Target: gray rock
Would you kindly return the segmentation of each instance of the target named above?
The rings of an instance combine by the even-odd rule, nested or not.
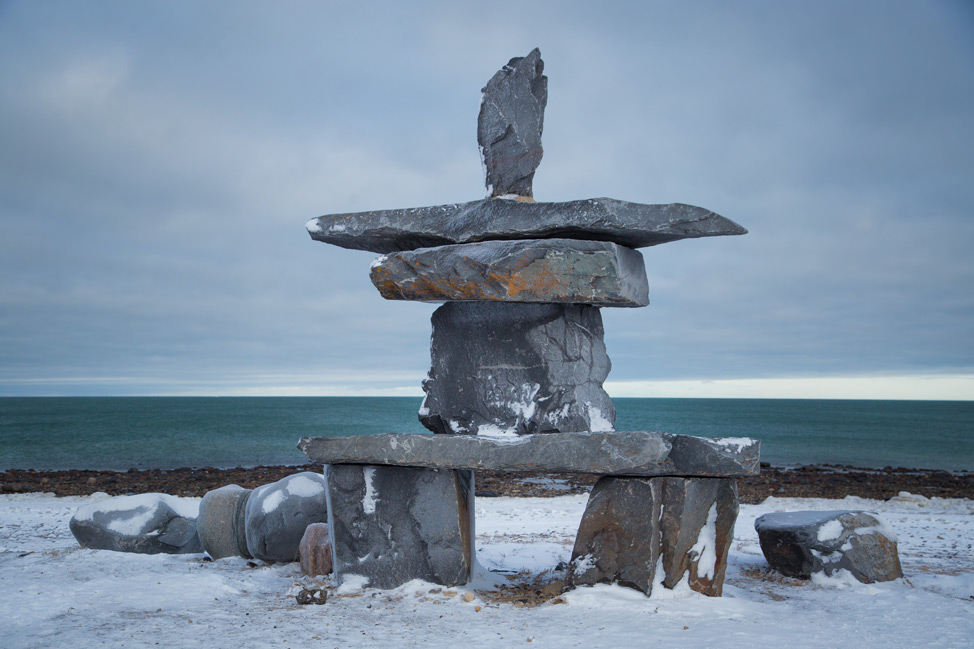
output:
[[[330,507],[330,521],[333,543],[333,564],[337,582],[341,583],[356,576],[364,579],[363,586],[385,589],[395,588],[413,579],[421,579],[446,586],[462,585],[468,581],[473,561],[473,473],[465,471],[355,465],[331,465],[326,468]]]
[[[550,435],[527,435],[508,440],[466,435],[386,434],[337,437],[303,438],[298,446],[313,462],[325,464],[368,464],[433,468],[509,471],[535,471],[638,475],[655,470],[662,465],[669,453],[670,446],[658,432],[627,432],[585,433]]]
[[[541,143],[544,113],[547,100],[547,77],[543,76],[544,64],[536,47],[525,57],[515,57],[491,78],[484,88],[478,121],[478,143],[486,173],[487,194],[494,196],[514,195],[532,197],[532,180],[543,154]]]
[[[489,301],[586,304],[596,306],[640,307],[648,304],[648,284],[642,255],[635,250],[607,242],[560,239],[496,241],[435,247],[386,255],[373,262],[371,280],[384,298],[433,302],[454,301]]]
[[[327,522],[327,508],[324,476],[315,473],[302,472],[254,489],[246,503],[245,516],[246,543],[248,552],[255,558],[265,561],[278,562],[291,562],[298,559],[298,546],[307,526],[313,523]]]
[[[587,432],[564,432],[557,435],[531,435],[500,437],[459,435],[382,434],[340,437],[302,438],[297,446],[314,462],[324,464],[368,464],[447,469],[491,470],[513,472],[569,472],[627,476],[666,476],[731,477],[759,474],[758,440],[748,440],[748,445],[721,445],[720,438],[695,438],[699,443],[681,445],[681,452],[674,462],[672,448],[683,436],[647,431],[614,431],[601,433]],[[694,457],[687,452],[688,448],[697,450],[703,457]]]
[[[299,545],[299,560],[303,574],[310,576],[329,575],[332,571],[333,563],[329,529],[328,525],[323,523],[313,523],[307,527]]]
[[[577,534],[564,584],[566,589],[599,583],[617,583],[651,595],[655,581],[660,549],[660,529],[661,479],[603,477],[598,481],[590,494]]]
[[[760,472],[760,440],[749,438],[711,438],[663,433],[663,439],[671,444],[671,450],[663,469],[658,475],[726,477],[756,475]]]
[[[590,495],[577,535],[565,581],[566,589],[599,583],[617,583],[651,595],[655,585],[672,589],[685,580],[691,589],[709,596],[720,596],[726,570],[728,553],[738,509],[736,481],[724,479],[677,478],[633,478],[603,477],[597,482]]]
[[[72,533],[83,547],[128,552],[150,554],[166,553],[172,554],[198,553],[203,551],[197,532],[196,521],[197,503],[161,493],[147,493],[133,496],[121,496],[85,505],[79,508],[68,524]]]
[[[806,511],[764,514],[755,521],[762,551],[772,568],[790,577],[809,579],[812,574],[821,572],[829,576],[840,570],[847,570],[860,581],[866,583],[894,580],[903,576],[898,556],[895,534],[886,522],[876,515],[867,511]]]
[[[706,209],[680,203],[649,205],[604,198],[585,199],[566,202],[525,202],[495,198],[459,204],[329,215],[309,220],[305,226],[313,239],[345,248],[385,253],[446,245],[492,240],[509,240],[554,238],[609,241],[631,248],[640,248],[688,238],[745,234],[747,230],[735,223]]]
[[[612,430],[616,410],[602,387],[611,365],[605,350],[601,315],[597,307],[580,305],[450,302],[438,308],[432,316],[431,369],[422,386],[426,393],[419,419],[432,432],[449,434],[501,434]]]
[[[199,506],[198,531],[203,548],[212,558],[237,557],[252,558],[247,548],[245,528],[245,519],[246,505],[252,491],[233,484],[207,492],[202,499]]]
[[[672,477],[660,479],[662,503],[660,525],[663,576],[660,582],[667,588],[673,589],[685,579],[691,589],[708,596],[716,597],[721,595],[734,528],[739,509],[736,480],[730,479],[716,479]]]

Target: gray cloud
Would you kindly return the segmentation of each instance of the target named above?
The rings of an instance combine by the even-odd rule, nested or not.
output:
[[[193,3],[19,3],[4,5],[0,24],[0,394],[213,391],[262,386],[322,386],[330,390],[416,386],[427,368],[430,305],[382,302],[367,280],[371,255],[314,244],[302,230],[305,219],[325,213],[433,204],[478,198],[484,193],[474,134],[480,87],[505,60],[540,45],[550,80],[543,161],[534,184],[539,199],[560,200],[606,195],[641,202],[686,202],[706,206],[750,228],[745,237],[680,242],[645,250],[653,304],[648,309],[603,311],[615,381],[973,371],[974,265],[968,250],[974,238],[974,131],[974,19],[963,3],[602,3],[495,3],[502,25],[456,3],[349,5],[235,3],[233,8]]]

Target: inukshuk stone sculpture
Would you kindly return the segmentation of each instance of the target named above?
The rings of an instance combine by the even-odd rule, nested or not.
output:
[[[306,224],[313,239],[339,246],[383,253],[372,265],[371,280],[385,299],[446,302],[432,314],[431,368],[423,386],[426,396],[418,416],[425,427],[440,435],[474,435],[490,442],[480,450],[493,460],[484,464],[464,455],[470,448],[438,443],[438,451],[418,459],[428,444],[396,435],[385,442],[367,441],[368,452],[355,454],[324,438],[302,440],[301,448],[313,459],[331,463],[329,485],[335,567],[368,577],[370,585],[390,588],[417,577],[450,585],[466,582],[472,558],[472,476],[461,468],[556,469],[542,461],[518,464],[496,444],[524,440],[541,433],[572,434],[553,453],[568,451],[577,470],[616,475],[740,475],[757,470],[757,444],[745,439],[722,472],[709,458],[735,453],[718,445],[698,453],[699,444],[656,433],[632,433],[653,457],[624,467],[615,462],[591,463],[596,433],[612,432],[616,412],[602,385],[611,367],[604,343],[600,307],[639,307],[648,305],[648,283],[640,248],[682,239],[746,233],[740,226],[708,210],[684,204],[645,205],[604,198],[555,203],[534,202],[532,180],[542,157],[541,137],[548,89],[538,49],[522,58],[513,58],[485,86],[478,124],[478,141],[486,173],[487,199],[462,204],[323,216]],[[704,488],[685,478],[613,478],[596,486],[576,546],[567,586],[613,580],[651,592],[663,534],[686,556],[663,557],[670,588],[688,571],[688,557],[701,558],[700,529],[736,518],[736,482]],[[648,549],[626,559],[611,556],[620,531],[641,536],[655,530],[639,542]],[[713,567],[691,573],[690,587],[719,595],[723,572]],[[720,557],[730,540],[726,528],[710,543],[710,556]],[[669,508],[660,523],[660,503],[669,499],[693,512],[682,518]],[[434,507],[427,501],[436,492],[458,495],[439,499]],[[534,454],[556,445],[531,442]],[[643,520],[635,527],[624,521],[634,514]],[[641,492],[631,503],[619,492],[633,493]],[[680,521],[692,521],[693,530],[681,528]]]

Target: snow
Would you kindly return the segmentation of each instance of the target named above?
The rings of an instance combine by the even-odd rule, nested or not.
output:
[[[365,514],[371,515],[375,513],[377,499],[374,485],[375,467],[369,466],[364,469],[365,492],[362,503]]]
[[[116,518],[107,523],[107,527],[116,533],[132,536],[140,534],[153,517],[160,502],[168,506],[179,515],[193,520],[198,516],[199,499],[179,498],[164,494],[150,493],[110,498],[106,494],[100,493],[92,497],[92,502],[78,508],[76,516],[79,521],[92,520],[98,513],[127,512],[129,516],[122,518]]]
[[[477,436],[487,438],[493,441],[501,443],[514,443],[523,441],[521,437],[517,434],[516,429],[512,427],[506,428],[502,428],[495,424],[485,424],[478,427],[477,432]]]
[[[268,565],[237,558],[206,561],[203,555],[140,555],[79,548],[67,525],[77,508],[103,500],[105,496],[57,498],[46,494],[0,495],[0,635],[6,648],[82,646],[207,646],[215,649],[248,646],[315,647],[437,647],[455,637],[477,647],[506,647],[531,642],[531,647],[661,647],[685,649],[786,647],[790,649],[847,645],[851,636],[861,647],[968,647],[974,628],[974,501],[958,499],[893,499],[885,502],[848,497],[841,500],[771,498],[759,505],[742,505],[731,549],[723,598],[707,598],[681,587],[667,593],[657,588],[652,599],[620,586],[583,587],[541,606],[523,608],[491,600],[491,592],[510,575],[520,584],[545,575],[564,576],[553,568],[568,560],[586,496],[570,495],[551,498],[477,498],[477,559],[483,570],[469,587],[450,589],[413,581],[393,591],[368,590],[366,582],[351,580],[335,590],[329,579],[302,577],[297,563]],[[842,573],[806,583],[768,573],[752,523],[759,516],[769,512],[840,509],[873,511],[881,515],[897,533],[905,579],[866,586]],[[328,587],[327,604],[299,606],[294,597],[303,587]]]
[[[727,437],[723,438],[713,438],[713,440],[717,445],[731,449],[736,452],[740,452],[745,448],[750,446],[756,442],[756,440],[751,438],[738,437],[738,438]]]
[[[842,534],[844,528],[841,522],[836,519],[825,522],[818,530],[817,535],[817,540],[820,542],[825,542],[839,538]]]
[[[288,494],[300,497],[309,498],[315,497],[324,490],[324,480],[318,479],[314,479],[306,475],[300,474],[290,477],[286,484],[286,489]],[[321,477],[315,474],[315,478]]]
[[[709,580],[714,579],[716,564],[716,532],[717,506],[716,501],[710,508],[706,522],[699,532],[697,541],[689,552],[698,557],[698,575]]]
[[[314,233],[321,232],[322,228],[318,219],[319,218],[312,218],[307,221],[305,225],[306,229],[309,233]]]
[[[614,430],[613,423],[605,417],[599,408],[589,405],[588,408],[588,416],[591,432],[608,432]]]
[[[284,501],[285,495],[282,490],[278,489],[269,494],[264,500],[262,504],[262,512],[265,514],[269,514],[276,510]]]

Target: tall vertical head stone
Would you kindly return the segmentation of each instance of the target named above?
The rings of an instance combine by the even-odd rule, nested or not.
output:
[[[478,143],[485,169],[487,192],[490,197],[510,196],[533,197],[532,185],[534,173],[540,163],[543,153],[541,142],[544,115],[547,99],[547,77],[542,74],[544,66],[539,49],[535,48],[526,57],[515,57],[492,77],[484,89],[478,123]]]

